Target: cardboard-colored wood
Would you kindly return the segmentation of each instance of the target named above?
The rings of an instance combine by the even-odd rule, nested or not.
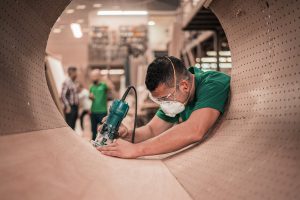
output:
[[[45,48],[50,29],[70,0],[37,1],[33,0],[14,1],[10,0],[0,0],[0,7],[0,121],[0,199],[28,199],[32,200],[49,199],[216,199],[300,199],[299,185],[300,153],[300,105],[299,101],[300,84],[299,55],[300,1],[294,0],[285,1],[237,0],[215,0],[209,5],[220,21],[228,39],[232,55],[231,101],[228,110],[207,140],[200,144],[174,154],[153,158],[129,160],[106,157],[101,155],[85,141],[78,137],[67,126],[52,99],[47,87],[44,68]]]
[[[78,136],[69,128],[61,128],[4,136],[0,137],[0,155],[1,159],[0,166],[0,191],[1,199],[21,199],[25,200],[42,199],[106,199],[110,200],[117,199],[176,199],[180,200],[191,199],[165,165],[159,160],[151,160],[141,159],[135,160],[121,159],[104,156],[100,153],[89,143]]]
[[[228,110],[222,120],[214,129],[209,139],[197,146],[165,160],[166,165],[182,185],[189,193],[193,199],[228,199],[232,200],[249,199],[300,199],[299,185],[300,181],[299,171],[300,167],[300,80],[300,40],[299,36],[300,20],[300,2],[295,0],[284,1],[236,0],[214,0],[209,6],[219,19],[228,39],[232,56],[231,102]]]

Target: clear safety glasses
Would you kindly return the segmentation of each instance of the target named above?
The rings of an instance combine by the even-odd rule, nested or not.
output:
[[[168,101],[175,101],[175,95],[174,98],[171,100],[170,99],[170,97],[176,92],[176,88],[175,87],[174,91],[165,96],[157,98],[152,96],[152,95],[149,91],[149,96],[152,101],[158,104],[162,104],[164,102]]]

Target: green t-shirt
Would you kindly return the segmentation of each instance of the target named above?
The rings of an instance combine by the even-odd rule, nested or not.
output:
[[[190,116],[193,111],[203,108],[212,108],[217,110],[223,113],[224,111],[224,107],[226,103],[230,89],[230,76],[223,73],[214,71],[210,71],[204,72],[198,68],[194,67],[190,67],[189,70],[194,75],[195,79],[195,94],[194,99],[185,106],[185,110],[174,117],[170,117],[166,115],[161,109],[158,109],[156,115],[163,120],[167,122],[174,123],[179,122],[180,117],[182,121],[186,121]]]
[[[100,83],[97,85],[92,85],[90,88],[90,94],[91,92],[94,96],[94,100],[92,101],[91,112],[94,113],[106,113],[107,111],[107,90],[108,88],[106,84],[104,83]]]

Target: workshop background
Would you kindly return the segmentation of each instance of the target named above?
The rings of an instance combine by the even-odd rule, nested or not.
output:
[[[66,71],[69,66],[76,66],[79,70],[78,82],[88,89],[92,83],[88,74],[94,69],[101,69],[102,81],[108,79],[112,81],[120,97],[128,86],[133,85],[138,89],[138,126],[143,125],[151,119],[157,110],[158,106],[148,98],[148,92],[145,86],[145,78],[147,67],[156,57],[168,55],[172,55],[182,59],[187,67],[192,66],[200,67],[203,71],[211,70],[220,71],[230,75],[231,69],[231,55],[227,39],[217,17],[209,9],[201,8],[197,14],[191,12],[196,10],[200,1],[181,1],[177,0],[165,1],[96,1],[74,0],[68,6],[54,24],[50,33],[46,50],[46,63],[53,78],[54,82],[48,82],[50,89],[55,90],[54,97],[58,103],[61,95],[62,83],[67,76]],[[78,118],[75,132],[90,140],[90,128],[83,131],[80,127]],[[129,128],[132,124],[134,110],[132,108],[124,122]],[[91,126],[86,116],[84,121],[86,128]],[[129,99],[130,108],[135,103],[133,98]],[[109,94],[109,104],[115,98]],[[57,104],[63,111],[63,105]],[[72,26],[79,27],[72,30]]]

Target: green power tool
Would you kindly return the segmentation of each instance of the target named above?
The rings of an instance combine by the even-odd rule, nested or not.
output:
[[[91,141],[94,146],[94,147],[103,146],[112,143],[114,139],[118,138],[118,130],[120,126],[122,121],[126,116],[128,112],[129,108],[128,104],[125,101],[126,98],[131,88],[132,89],[133,89],[135,93],[135,101],[136,99],[135,105],[136,103],[134,126],[132,137],[132,143],[134,143],[134,137],[136,125],[137,107],[137,95],[136,90],[133,86],[129,86],[125,92],[121,100],[115,99],[109,109],[109,114],[106,121],[104,123],[102,128],[98,133],[97,138],[93,141]]]

